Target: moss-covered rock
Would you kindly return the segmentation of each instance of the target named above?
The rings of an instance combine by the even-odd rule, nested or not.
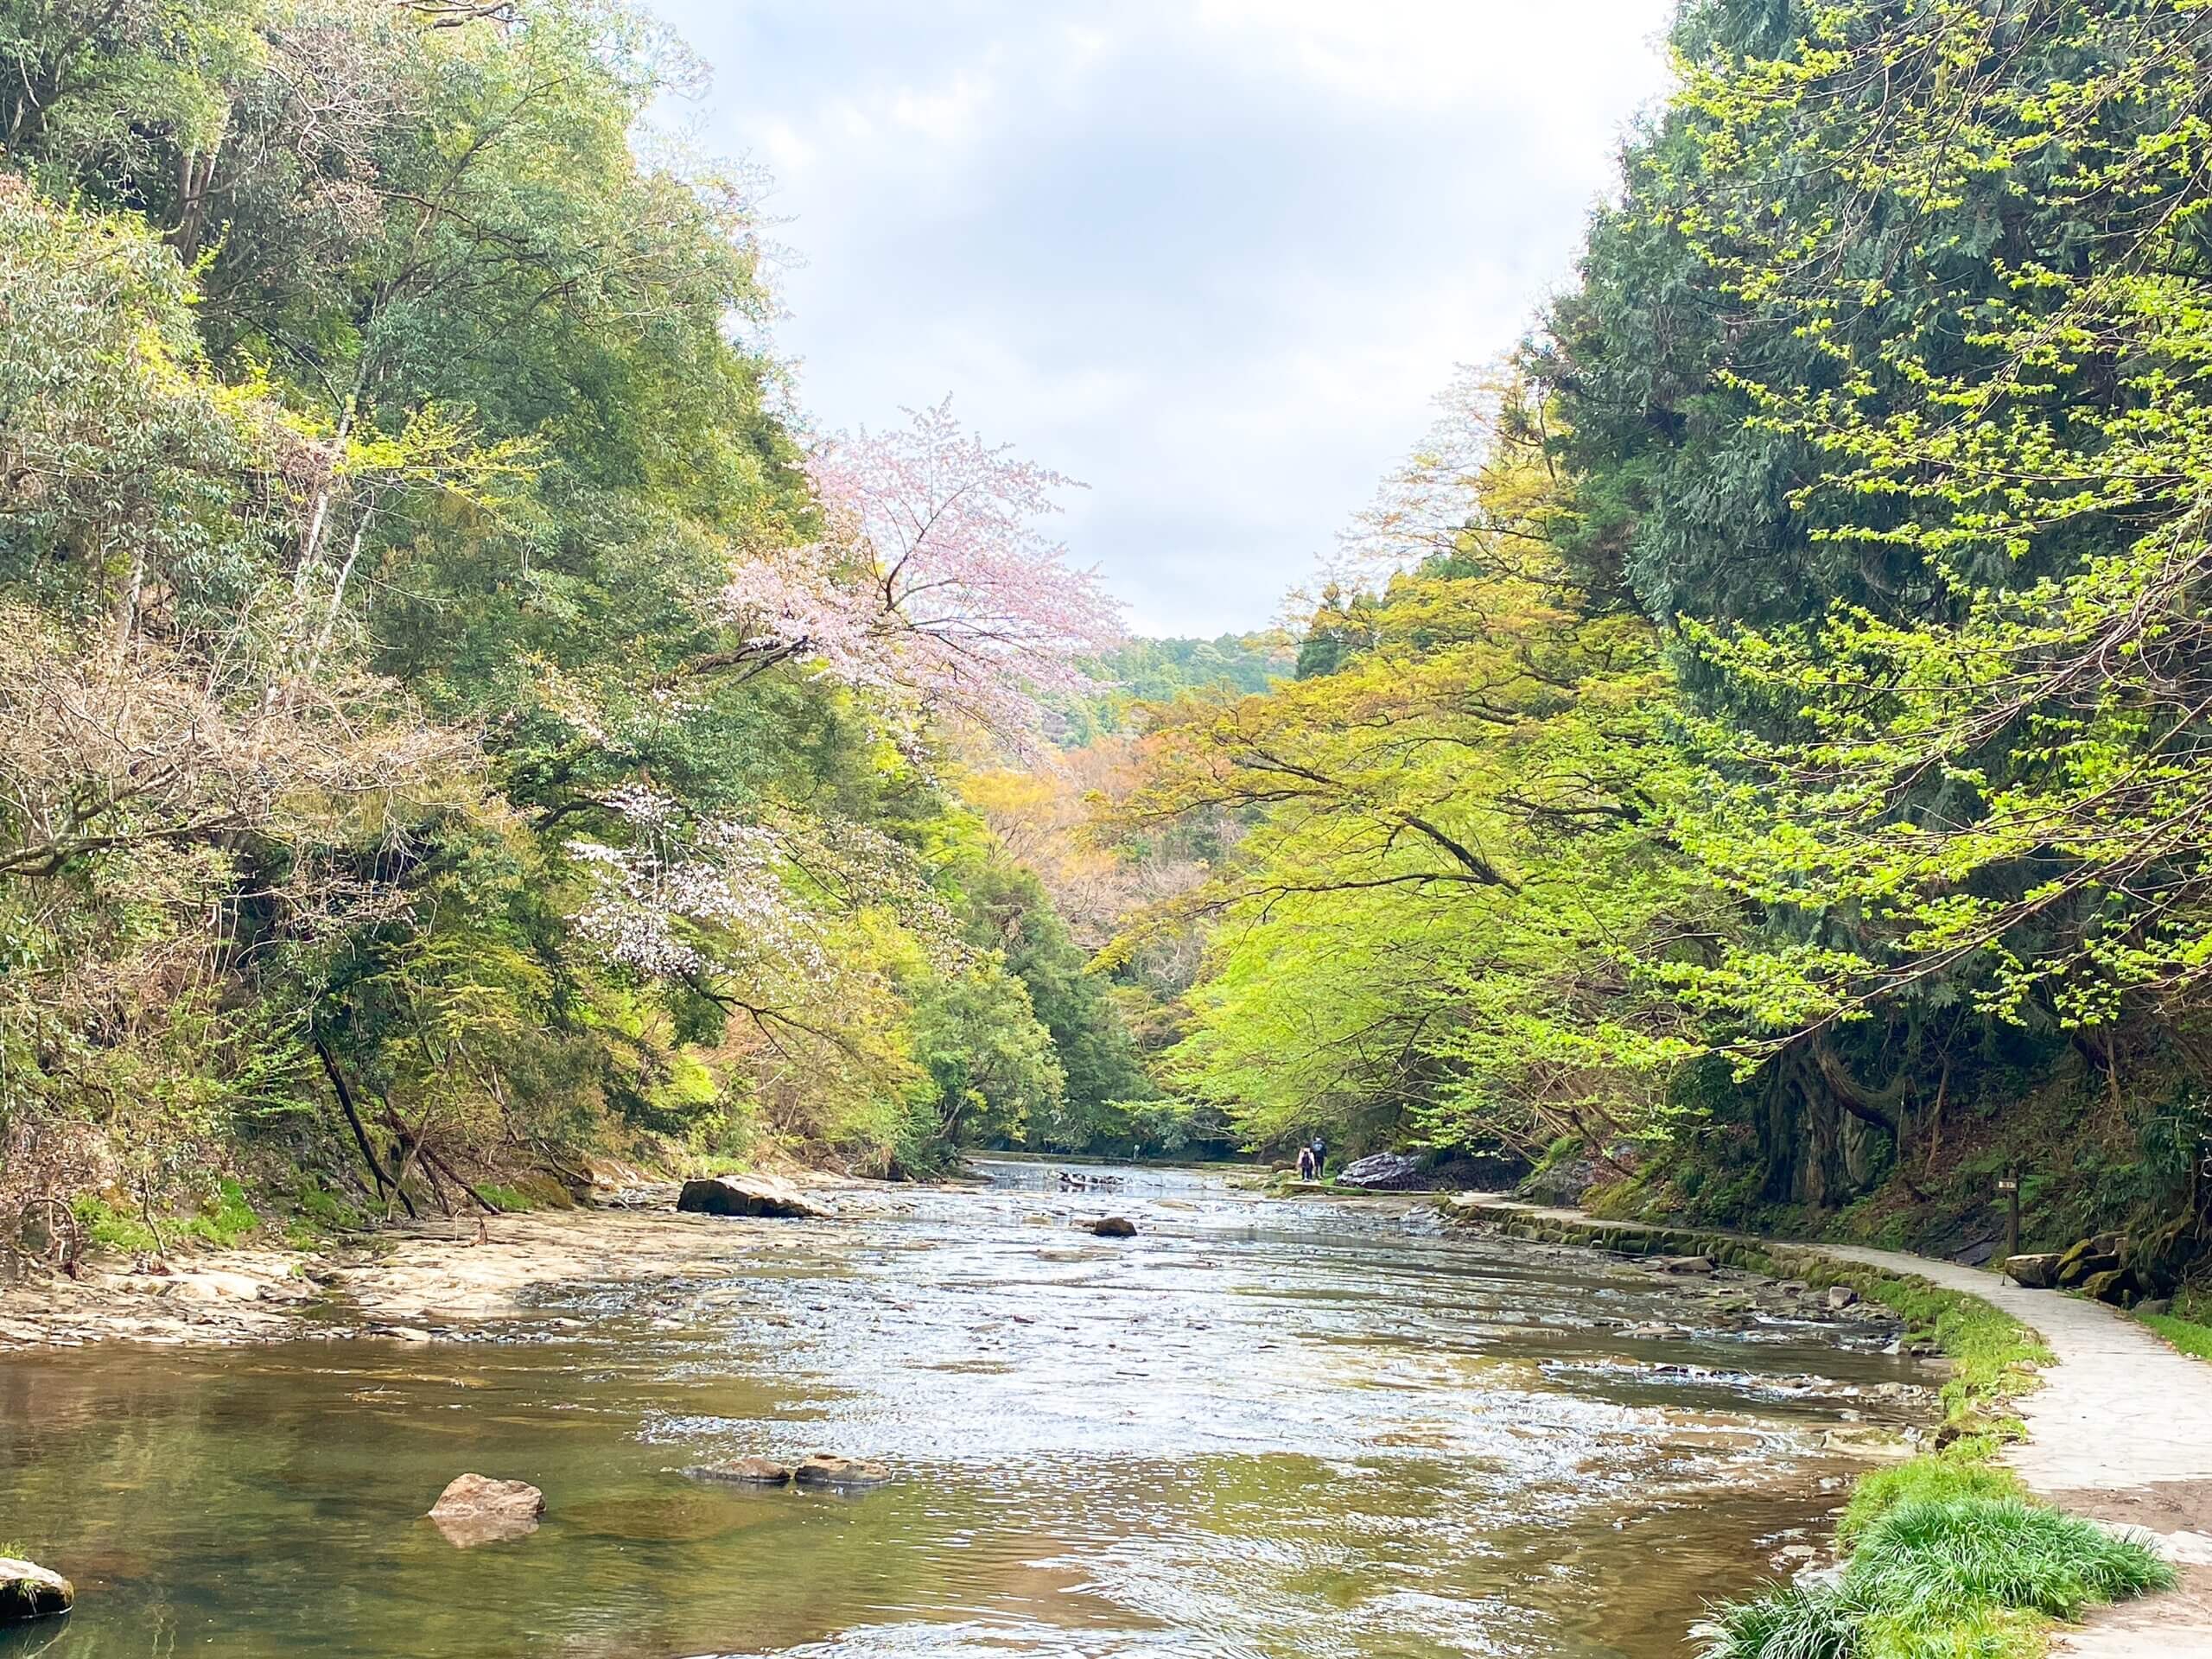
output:
[[[74,1592],[70,1581],[56,1573],[24,1560],[0,1557],[0,1626],[57,1617],[68,1612],[73,1605]]]
[[[2123,1267],[2094,1272],[2082,1281],[2080,1287],[2084,1294],[2096,1300],[2122,1306],[2131,1305],[2139,1294],[2139,1287],[2132,1271]]]
[[[2061,1288],[2082,1288],[2090,1277],[2119,1269],[2123,1264],[2113,1241],[2109,1236],[2082,1240],[2061,1254],[2054,1276],[2055,1283]]]

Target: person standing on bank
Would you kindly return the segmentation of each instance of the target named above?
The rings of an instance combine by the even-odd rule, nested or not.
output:
[[[1301,1144],[1298,1152],[1298,1177],[1300,1181],[1310,1181],[1315,1179],[1318,1168],[1313,1145]]]

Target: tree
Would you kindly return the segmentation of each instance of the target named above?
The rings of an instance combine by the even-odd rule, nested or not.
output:
[[[807,467],[825,517],[825,539],[810,547],[771,550],[741,562],[719,598],[723,613],[745,632],[747,659],[754,664],[803,658],[834,680],[884,693],[912,729],[942,714],[1033,747],[1042,721],[1039,698],[1088,690],[1082,658],[1112,647],[1119,637],[1117,610],[1092,573],[1070,569],[1063,549],[1042,537],[1033,521],[1053,510],[1052,493],[1071,481],[969,435],[951,416],[949,402],[913,414],[906,429],[833,441],[817,449]]]

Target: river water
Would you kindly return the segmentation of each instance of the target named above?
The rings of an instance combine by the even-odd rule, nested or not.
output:
[[[1465,1655],[1649,1659],[1680,1654],[1702,1603],[1768,1580],[1775,1550],[1819,1537],[1848,1467],[1818,1450],[1824,1428],[1877,1414],[1872,1385],[1929,1380],[1878,1349],[1881,1331],[1771,1319],[1734,1331],[1695,1287],[1595,1255],[1445,1233],[1424,1203],[1266,1200],[1205,1171],[1130,1170],[1116,1196],[1062,1195],[1048,1167],[1005,1160],[987,1189],[855,1199],[840,1224],[726,1222],[747,1240],[726,1276],[564,1287],[487,1339],[412,1345],[363,1338],[218,1351],[116,1347],[0,1356],[0,1537],[73,1576],[80,1606],[67,1623],[0,1638],[7,1659],[131,1659],[180,1654],[677,1659],[705,1655],[1411,1659]],[[531,1537],[457,1549],[422,1515],[448,1478],[464,1470],[531,1481],[548,1493],[548,1517]],[[790,1458],[818,1448],[886,1461],[894,1484],[849,1497],[707,1485],[685,1467],[755,1452]],[[1111,1210],[1141,1227],[1133,1241],[1098,1240],[1069,1224]],[[1657,1320],[1688,1335],[1639,1338],[1621,1327]]]

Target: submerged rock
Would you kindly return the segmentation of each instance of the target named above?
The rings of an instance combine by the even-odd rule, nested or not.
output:
[[[1855,1426],[1829,1429],[1823,1437],[1822,1446],[1827,1452],[1872,1460],[1906,1460],[1915,1455],[1915,1445],[1904,1436],[1891,1430],[1871,1426]]]
[[[528,1483],[497,1479],[465,1472],[448,1484],[428,1514],[448,1540],[460,1548],[524,1536],[536,1529],[546,1507],[543,1491]]]
[[[747,1456],[728,1463],[694,1466],[684,1471],[688,1476],[696,1479],[758,1485],[782,1485],[791,1484],[794,1472],[791,1465],[762,1456]]]
[[[816,1452],[801,1460],[792,1471],[792,1479],[798,1486],[844,1491],[863,1490],[884,1484],[892,1478],[889,1468],[880,1462],[848,1458],[826,1452]]]
[[[792,1183],[773,1175],[750,1174],[718,1176],[685,1181],[676,1203],[678,1211],[720,1216],[785,1218],[826,1218],[830,1212],[804,1196]]]
[[[1089,1231],[1102,1237],[1124,1238],[1135,1236],[1138,1229],[1127,1218],[1109,1216],[1090,1224]]]
[[[56,1617],[71,1611],[75,1595],[71,1582],[56,1573],[25,1560],[0,1557],[0,1626]]]
[[[645,1543],[703,1542],[766,1521],[768,1506],[747,1503],[731,1492],[696,1491],[646,1497],[608,1499],[563,1505],[563,1527],[600,1537]]]
[[[1717,1265],[1711,1256],[1699,1255],[1659,1258],[1653,1264],[1659,1272],[1673,1274],[1711,1274],[1717,1271]]]
[[[2061,1257],[2057,1253],[2019,1254],[2007,1257],[2003,1264],[2003,1273],[2024,1287],[2042,1289],[2054,1287]]]

